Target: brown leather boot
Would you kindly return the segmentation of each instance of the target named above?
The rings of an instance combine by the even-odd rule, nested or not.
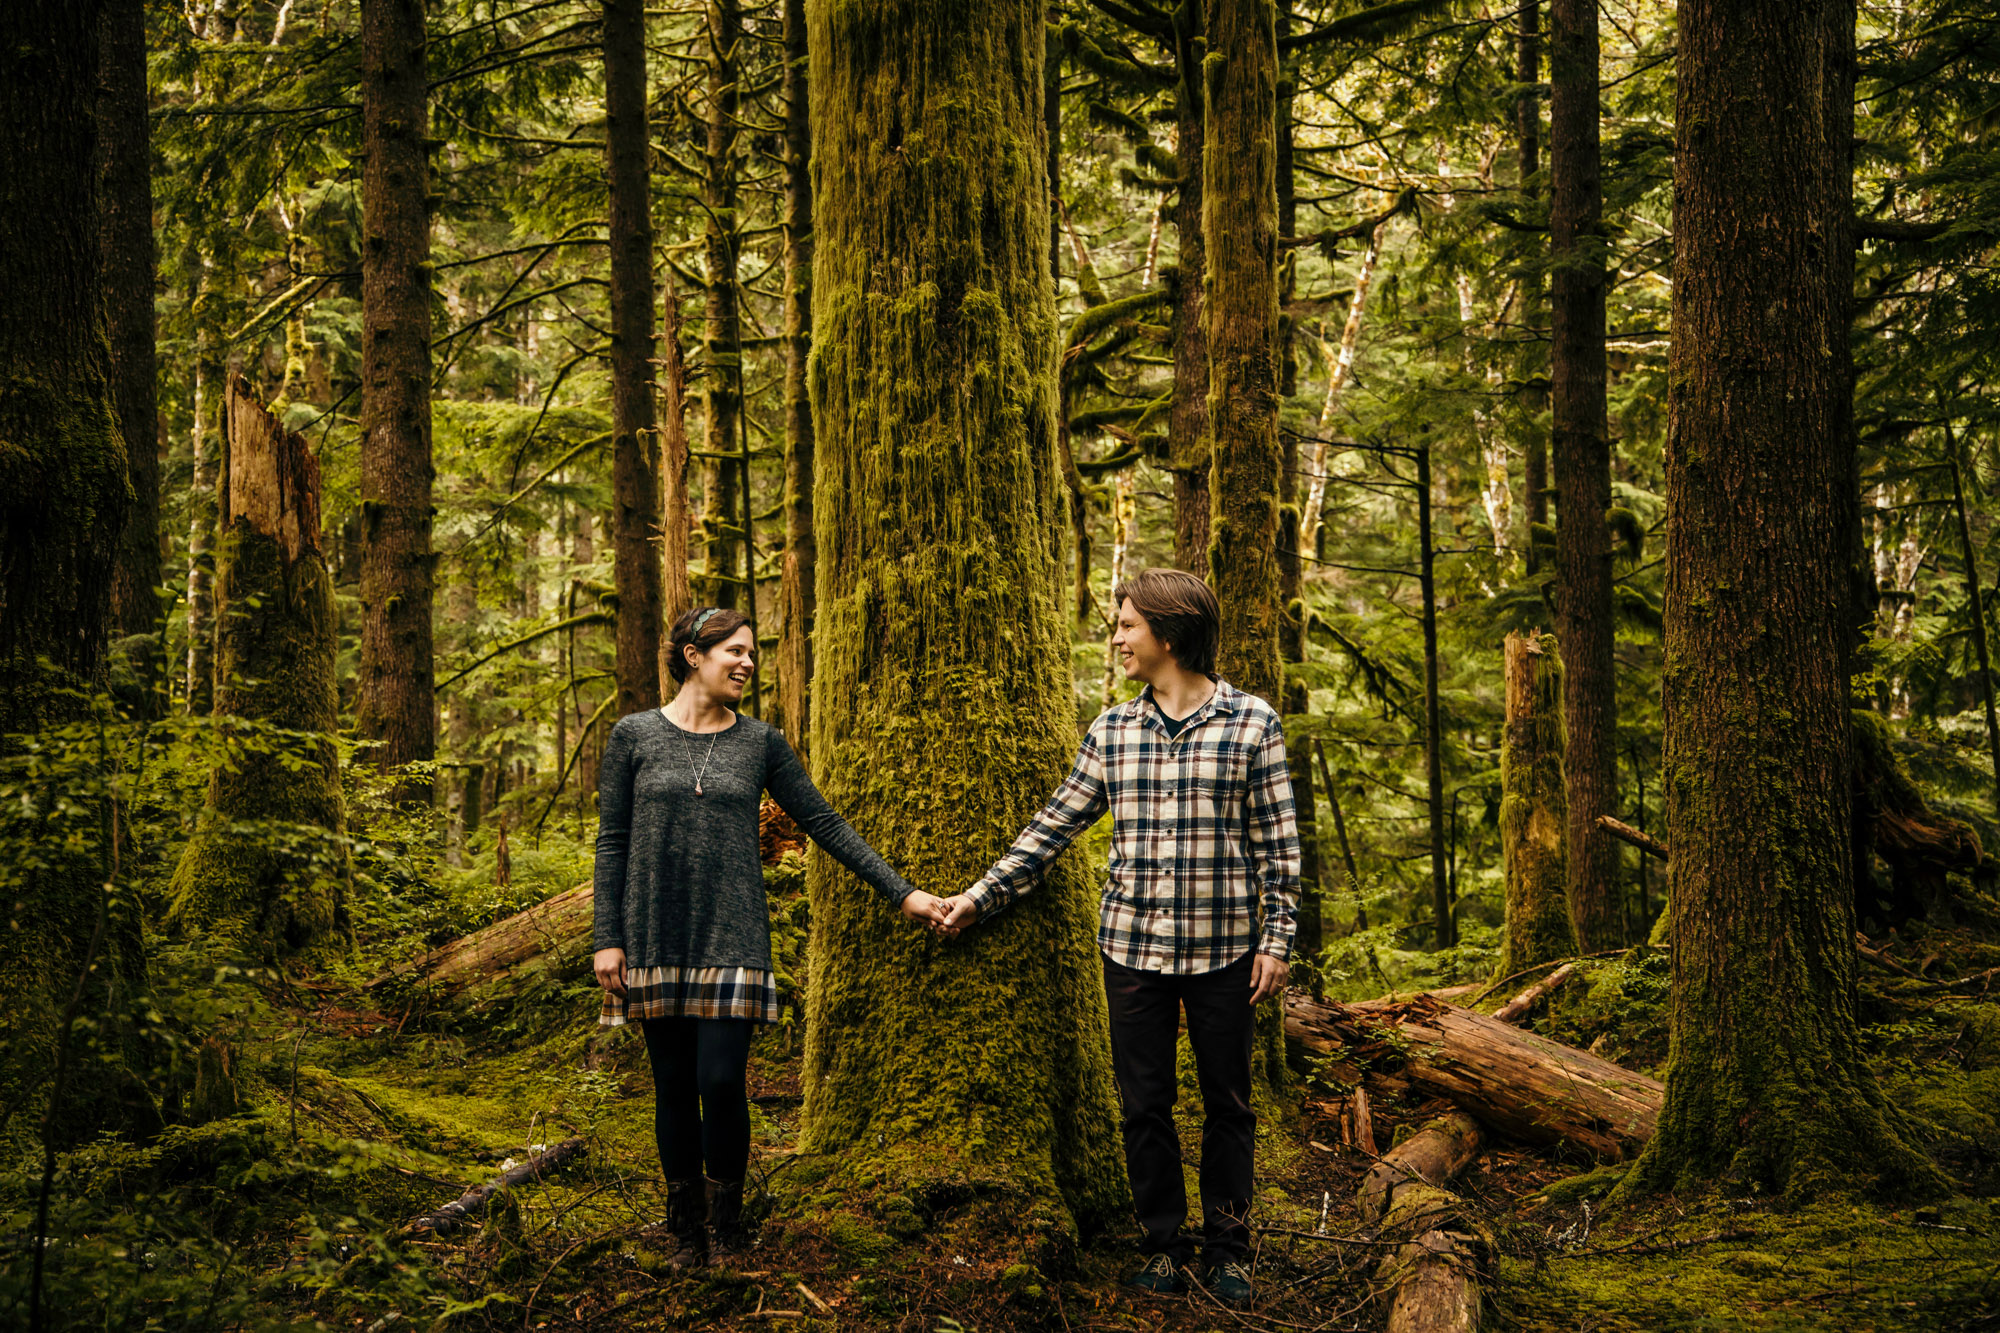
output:
[[[708,1208],[702,1180],[669,1181],[666,1226],[679,1245],[668,1261],[669,1268],[687,1270],[703,1267],[709,1262],[709,1241],[706,1223]]]
[[[714,1256],[719,1262],[735,1258],[748,1247],[751,1238],[742,1221],[744,1184],[742,1180],[724,1183],[707,1178],[707,1210],[710,1242]]]

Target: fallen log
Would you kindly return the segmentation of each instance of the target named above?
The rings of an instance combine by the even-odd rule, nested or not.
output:
[[[1597,1160],[1618,1161],[1633,1155],[1652,1135],[1664,1092],[1658,1081],[1471,1010],[1422,996],[1392,1003],[1324,1004],[1296,997],[1287,1000],[1286,1032],[1308,1052],[1341,1060],[1332,1072],[1355,1083],[1366,1081],[1380,1091],[1412,1091],[1450,1101],[1500,1133],[1539,1147],[1566,1149]]]
[[[1471,1116],[1458,1112],[1435,1119],[1380,1158],[1364,1176],[1356,1194],[1363,1221],[1373,1225],[1383,1218],[1398,1187],[1412,1181],[1440,1187],[1458,1174],[1477,1156],[1482,1140],[1480,1126]]]
[[[1511,1024],[1516,1023],[1530,1012],[1534,1006],[1576,975],[1576,964],[1566,963],[1541,981],[1527,987],[1494,1012],[1494,1019]]]
[[[1387,1327],[1400,1333],[1476,1333],[1481,1305],[1476,1266],[1488,1245],[1460,1199],[1445,1187],[1476,1158],[1483,1135],[1476,1120],[1461,1112],[1434,1119],[1379,1160],[1358,1188],[1357,1202],[1364,1221],[1376,1226],[1379,1238],[1404,1241],[1377,1271],[1377,1284],[1390,1303]]]
[[[575,1137],[559,1143],[433,1211],[411,1222],[406,1229],[413,1232],[428,1231],[441,1236],[450,1234],[472,1216],[482,1211],[496,1194],[560,1168],[582,1151],[585,1143],[583,1137]]]
[[[482,929],[452,941],[368,982],[371,988],[395,979],[413,979],[426,987],[458,992],[536,957],[560,950],[588,952],[593,910],[591,883],[586,882]]]

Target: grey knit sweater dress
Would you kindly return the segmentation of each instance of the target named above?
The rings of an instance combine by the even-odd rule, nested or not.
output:
[[[781,731],[740,713],[732,725],[717,733],[687,733],[655,709],[620,718],[608,737],[601,767],[594,877],[594,949],[622,948],[626,956],[626,997],[605,993],[600,1023],[615,1026],[627,1020],[676,1016],[776,1021],[779,1016],[759,847],[759,806],[766,790],[812,840],[896,905],[913,890],[822,797]]]

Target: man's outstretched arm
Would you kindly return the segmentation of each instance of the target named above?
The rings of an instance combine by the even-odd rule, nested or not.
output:
[[[1032,888],[1053,861],[1102,815],[1108,804],[1098,726],[1094,725],[1085,738],[1069,774],[1004,855],[969,889],[945,902],[948,914],[941,929],[951,934],[999,910]]]

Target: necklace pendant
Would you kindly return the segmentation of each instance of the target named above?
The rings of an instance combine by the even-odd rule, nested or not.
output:
[[[701,783],[697,780],[694,790],[697,797],[703,796],[704,792]]]

